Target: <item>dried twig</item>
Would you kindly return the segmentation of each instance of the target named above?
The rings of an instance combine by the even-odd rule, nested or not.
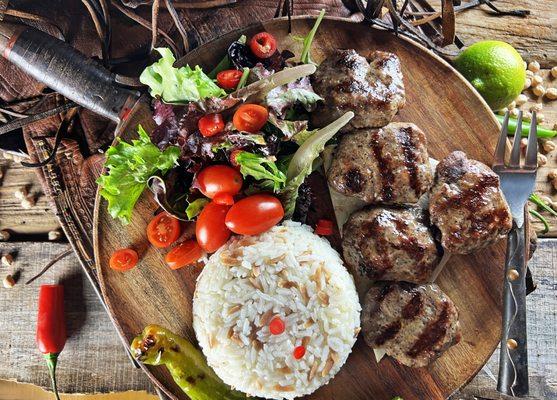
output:
[[[61,28],[54,22],[42,16],[26,12],[12,9],[6,9],[3,13],[6,15],[18,18],[30,20],[45,23],[55,28],[58,32],[60,39],[65,40],[65,37]]]
[[[178,30],[178,31],[182,38],[184,49],[184,53],[187,53],[189,50],[189,43],[187,35],[187,32],[180,19],[172,0],[165,0],[165,4],[167,9],[175,24]]]
[[[111,4],[119,11],[148,30],[152,30],[150,22],[146,20],[132,11],[122,6],[115,0],[111,0]],[[163,38],[167,44],[171,47],[173,51],[176,55],[180,54],[176,45],[172,38],[161,29],[157,29],[157,31]]]
[[[108,56],[106,46],[106,39],[105,41],[106,33],[104,24],[101,20],[93,4],[92,0],[82,0],[83,4],[89,13],[94,25],[101,44],[102,57],[103,61],[107,60]]]
[[[55,256],[56,257],[49,262],[50,263],[47,263],[40,272],[30,279],[25,283],[27,285],[31,283],[40,277],[45,273],[55,264],[67,256],[72,253],[72,249],[70,248]]]
[[[152,11],[151,30],[152,34],[151,43],[151,50],[153,50],[156,46],[157,39],[158,25],[158,18],[160,6],[160,0],[154,0],[152,6]]]

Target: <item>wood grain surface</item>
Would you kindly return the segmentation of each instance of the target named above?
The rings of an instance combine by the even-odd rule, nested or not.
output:
[[[12,268],[1,267],[3,272],[21,271],[20,279],[13,289],[0,289],[0,337],[5,345],[0,348],[0,380],[38,384],[41,388],[49,389],[48,375],[41,356],[36,349],[34,335],[36,316],[34,312],[39,285],[61,281],[71,284],[66,296],[69,326],[72,334],[60,358],[58,373],[60,387],[63,393],[101,393],[145,390],[152,391],[153,387],[143,373],[132,367],[122,349],[120,341],[82,271],[76,258],[72,255],[64,259],[38,281],[28,286],[22,285],[24,281],[40,270],[52,257],[65,249],[67,245],[47,243],[0,243],[0,253],[17,253],[16,262]],[[530,264],[538,287],[527,299],[530,379],[531,399],[557,400],[557,270],[557,240],[542,240],[536,253]],[[496,352],[486,365],[468,385],[453,396],[453,400],[480,398],[503,399],[495,390],[495,377],[497,373],[498,358]],[[26,390],[0,381],[0,400],[10,400],[51,399],[50,394],[30,389]],[[129,399],[141,398],[136,391]]]
[[[412,369],[400,366],[390,359],[383,360],[379,366],[373,360],[373,353],[360,338],[346,365],[331,383],[309,397],[316,399],[366,399],[372,397],[385,400],[399,394],[406,399],[444,399],[470,380],[486,362],[498,343],[500,331],[501,279],[505,244],[500,243],[474,255],[454,258],[437,281],[459,307],[464,339],[428,368]],[[317,35],[312,55],[319,62],[331,49],[353,47],[363,53],[378,49],[395,52],[401,59],[407,94],[407,105],[395,119],[416,123],[427,133],[430,156],[439,159],[454,150],[465,150],[470,157],[489,163],[498,133],[498,127],[493,116],[483,101],[449,65],[433,57],[430,52],[387,33],[337,19],[328,19],[323,22]],[[157,207],[146,193],[137,205],[130,225],[123,227],[106,213],[106,203],[102,200],[97,208],[96,260],[104,296],[119,325],[120,332],[129,340],[149,323],[161,324],[193,341],[195,337],[191,325],[191,305],[197,269],[169,270],[163,262],[164,253],[146,244],[144,232]],[[242,33],[250,34],[261,30],[262,26],[254,26],[242,32],[233,32],[190,53],[186,60],[193,64],[216,65],[228,44]],[[111,253],[121,247],[135,247],[142,258],[138,267],[124,274],[114,271],[107,267]],[[299,54],[300,44],[287,35],[287,24],[283,21],[274,21],[264,25],[264,29],[274,34],[283,48],[287,47]],[[175,398],[185,399],[163,368],[149,368],[150,373],[167,392]],[[303,35],[311,28],[313,21],[299,19],[293,23],[293,33]],[[123,138],[135,137],[135,120],[123,132]],[[147,123],[143,112],[135,116]]]

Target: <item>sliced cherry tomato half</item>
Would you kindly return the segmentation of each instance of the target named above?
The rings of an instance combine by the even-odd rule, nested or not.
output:
[[[178,220],[165,212],[162,212],[152,219],[147,228],[147,238],[151,244],[158,248],[165,248],[169,246],[177,240],[181,233],[180,224]]]
[[[223,118],[221,114],[215,113],[217,114],[208,114],[200,118],[198,122],[198,128],[202,136],[206,137],[210,137],[214,136],[223,131],[225,126]]]
[[[196,224],[196,237],[199,244],[204,250],[210,253],[214,252],[220,248],[229,239],[231,232],[225,224],[225,219],[229,209],[229,206],[217,204],[213,202],[209,202],[203,209],[199,215]]]
[[[196,262],[203,255],[203,251],[200,245],[194,240],[188,240],[178,244],[165,256],[165,260],[169,267],[174,270],[190,265]]]
[[[115,270],[120,271],[126,271],[134,268],[137,264],[139,258],[137,252],[134,250],[129,248],[125,248],[116,251],[111,255],[109,263],[110,267]]]
[[[252,104],[244,104],[237,109],[233,117],[233,125],[240,131],[245,131],[251,133],[256,133],[266,124],[269,114],[267,108],[260,105]]]
[[[213,201],[217,204],[226,205],[230,206],[234,204],[234,199],[232,195],[228,193],[220,192],[213,197]]]
[[[317,224],[315,230],[315,234],[323,236],[327,236],[332,234],[333,232],[333,222],[330,220],[324,219],[320,219]]]
[[[250,48],[252,52],[256,57],[265,59],[271,57],[275,52],[277,48],[277,44],[276,40],[273,35],[267,32],[260,32],[252,37],[249,43]]]
[[[229,160],[233,167],[237,168],[238,169],[240,168],[240,164],[236,161],[236,157],[244,150],[238,149],[234,149],[236,150],[232,150],[229,156]]]
[[[243,72],[239,70],[231,69],[222,71],[217,74],[217,82],[220,87],[226,89],[232,89],[230,90],[236,89],[241,78],[243,74]]]
[[[218,193],[226,193],[232,196],[236,195],[240,190],[243,184],[243,179],[241,174],[236,169],[226,165],[213,165],[202,169],[197,175],[196,180],[200,191],[207,197],[213,199]]]
[[[256,235],[264,232],[276,225],[284,217],[284,210],[282,204],[276,197],[266,194],[257,194],[245,198],[237,202],[231,207],[226,216],[226,226],[234,233],[245,235]]]

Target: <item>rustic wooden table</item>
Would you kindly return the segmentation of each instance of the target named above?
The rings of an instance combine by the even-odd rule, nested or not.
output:
[[[26,286],[22,283],[57,254],[68,248],[63,237],[55,243],[48,241],[48,232],[58,228],[56,217],[50,210],[34,172],[11,160],[0,159],[0,168],[4,176],[0,180],[0,230],[7,229],[11,232],[10,242],[0,244],[0,253],[15,253],[17,262],[11,267],[0,267],[2,274],[13,273],[20,279],[13,289],[0,289],[0,330],[3,344],[0,348],[0,378],[49,387],[47,372],[34,345],[35,307],[38,284],[60,280],[64,281],[69,289],[67,305],[70,339],[60,360],[59,383],[61,390],[68,393],[102,393],[153,389],[146,377],[131,366],[106,315],[72,255],[61,262],[38,282]],[[498,18],[488,15],[486,6],[459,14],[457,18],[457,34],[467,45],[481,39],[497,39],[509,42],[519,50],[526,61],[538,60],[541,64],[546,87],[557,87],[557,79],[549,78],[549,69],[557,64],[557,17],[554,0],[533,1],[502,0],[496,2],[501,9],[526,8],[533,14],[525,19],[508,17]],[[531,370],[531,399],[557,399],[557,238],[557,221],[556,217],[548,217],[551,226],[530,264],[539,287],[528,299],[529,321],[529,362]],[[501,398],[494,390],[497,370],[497,355],[495,354],[486,366],[462,392],[455,394],[454,399],[467,399],[477,397],[494,399]],[[557,167],[557,150],[546,154],[548,163],[540,169],[536,191],[557,200],[556,193],[547,178],[548,171]],[[527,109],[534,103],[543,102],[544,125],[551,128],[557,121],[557,101],[549,102],[538,100],[528,91],[531,100],[521,108]],[[23,187],[35,196],[36,204],[27,210],[13,194]],[[0,399],[13,397],[3,397],[0,381]],[[537,230],[541,230],[541,225],[534,223]]]

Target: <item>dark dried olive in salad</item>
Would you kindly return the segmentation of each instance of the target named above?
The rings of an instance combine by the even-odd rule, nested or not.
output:
[[[236,68],[240,70],[245,67],[252,68],[257,62],[257,60],[249,48],[250,47],[236,41],[229,46],[228,51],[228,56],[230,60]]]

